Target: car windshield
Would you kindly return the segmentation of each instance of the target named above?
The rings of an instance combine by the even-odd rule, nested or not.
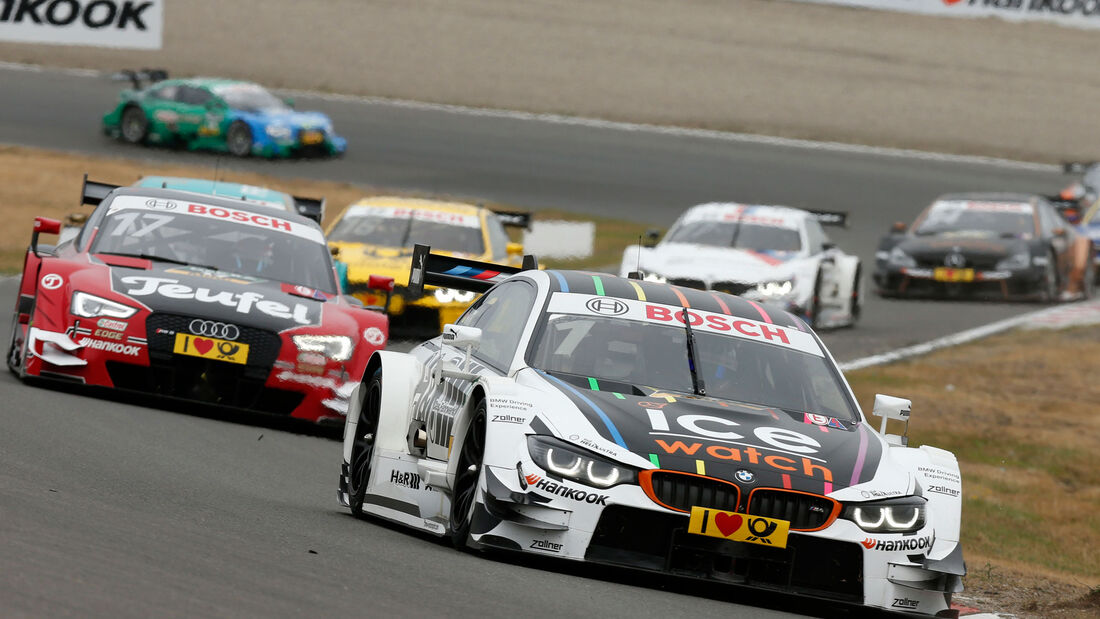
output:
[[[663,390],[692,393],[692,380],[688,365],[685,329],[679,325],[660,326],[649,322],[589,315],[547,314],[534,346],[531,365],[538,369]],[[697,359],[707,396],[794,411],[820,414],[847,420],[858,420],[858,414],[851,404],[842,384],[824,356],[791,348],[695,329]]]
[[[286,103],[262,87],[254,84],[231,84],[233,85],[220,86],[213,89],[215,93],[224,100],[229,107],[254,112],[261,111],[290,109]]]
[[[478,216],[438,211],[402,209],[352,207],[337,224],[329,235],[329,241],[361,243],[383,247],[404,248],[419,244],[430,245],[434,250],[479,255],[484,253],[484,239]]]
[[[336,291],[330,255],[320,230],[301,223],[251,212],[133,196],[120,196],[113,201],[95,236],[90,252],[146,257],[150,259],[200,266],[243,275],[308,287],[332,294]]]
[[[801,250],[801,241],[799,233],[796,229],[731,221],[695,221],[682,224],[671,230],[665,242],[688,243],[763,251],[765,250],[794,252]]]
[[[1035,220],[1033,208],[1029,203],[1001,202],[943,201],[933,204],[918,224],[914,233],[921,236],[934,235],[981,235],[1029,238],[1035,233]]]

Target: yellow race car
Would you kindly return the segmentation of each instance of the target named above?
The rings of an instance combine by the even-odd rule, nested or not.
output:
[[[394,290],[388,301],[387,311],[391,318],[391,331],[440,333],[443,325],[454,322],[472,303],[476,295],[472,292],[427,286],[422,295],[411,294],[407,287],[414,244],[430,245],[435,252],[481,261],[517,267],[522,263],[523,245],[509,240],[504,226],[529,227],[530,213],[499,211],[462,203],[394,197],[372,197],[362,199],[346,208],[327,230],[329,243],[341,262],[347,264],[347,292],[369,306],[387,306],[387,293],[368,286],[371,274],[394,278]]]

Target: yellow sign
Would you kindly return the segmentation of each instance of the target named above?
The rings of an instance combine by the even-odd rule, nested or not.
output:
[[[221,339],[197,336],[189,334],[177,333],[175,337],[174,353],[240,364],[245,364],[247,360],[249,345]]]
[[[961,269],[957,269],[945,267],[939,267],[934,269],[933,276],[936,281],[947,282],[970,282],[974,281],[974,270],[969,268]]]
[[[318,131],[302,131],[301,136],[301,140],[302,144],[317,144],[323,142],[324,138],[322,133]]]
[[[735,541],[758,544],[778,548],[785,548],[789,531],[790,523],[786,521],[745,514],[724,511],[694,506],[691,510],[688,533],[710,536]]]

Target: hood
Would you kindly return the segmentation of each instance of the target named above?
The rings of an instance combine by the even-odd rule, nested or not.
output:
[[[329,118],[324,114],[319,112],[288,110],[265,110],[257,112],[240,111],[240,115],[261,121],[269,125],[277,125],[286,126],[297,129],[323,129],[331,124]]]
[[[961,253],[973,260],[984,261],[996,261],[1007,257],[1026,247],[1027,241],[1017,238],[1003,238],[995,236],[977,235],[933,235],[929,236],[909,236],[898,245],[902,250],[917,260],[923,260],[940,264],[947,255],[953,253]]]
[[[759,251],[679,243],[664,243],[655,248],[641,251],[641,271],[656,273],[670,279],[677,278],[702,279],[709,282],[720,281],[734,281],[752,283],[786,278],[793,274],[790,262],[799,256],[799,252]]]
[[[147,269],[127,266],[107,266],[112,291],[130,298],[154,311],[214,319],[276,332],[321,323],[325,298],[323,294],[304,287],[191,266],[154,263]]]
[[[566,384],[566,376],[547,379],[571,400],[604,439],[620,445],[662,469],[705,475],[737,483],[746,492],[757,486],[785,488],[821,494],[869,481],[874,477],[883,453],[882,439],[863,423],[703,397],[659,393],[643,396],[587,389],[578,384]]]

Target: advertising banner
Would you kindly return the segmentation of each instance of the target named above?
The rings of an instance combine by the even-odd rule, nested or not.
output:
[[[954,17],[998,17],[1014,21],[1048,21],[1079,28],[1100,28],[1100,0],[792,0],[798,2],[834,5]]]
[[[161,49],[162,41],[165,0],[0,0],[0,41],[123,48]]]

